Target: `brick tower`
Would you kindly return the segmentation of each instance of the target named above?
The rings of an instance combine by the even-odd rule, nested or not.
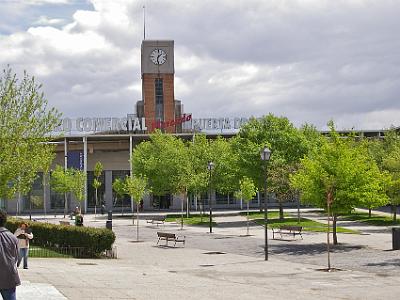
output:
[[[138,117],[145,117],[149,133],[153,131],[159,127],[163,132],[172,133],[179,132],[181,127],[176,121],[181,118],[181,108],[180,101],[175,101],[174,92],[174,41],[170,40],[143,40],[141,48],[141,66],[142,88],[142,101],[138,101],[136,109]]]

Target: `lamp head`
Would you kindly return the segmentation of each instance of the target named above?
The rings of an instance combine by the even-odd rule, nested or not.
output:
[[[211,161],[209,161],[207,167],[207,168],[209,171],[213,170],[213,169],[215,166],[215,164]]]
[[[261,151],[261,160],[265,161],[269,161],[271,155],[271,151],[268,147],[264,147]]]

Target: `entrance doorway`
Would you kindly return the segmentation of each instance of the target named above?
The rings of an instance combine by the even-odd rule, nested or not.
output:
[[[153,195],[153,208],[156,209],[169,209],[171,205],[172,199],[171,195],[169,194],[165,194],[167,195],[163,195],[159,196]]]

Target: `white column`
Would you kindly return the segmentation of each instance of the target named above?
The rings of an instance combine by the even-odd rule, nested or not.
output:
[[[84,151],[83,156],[84,154],[84,166],[85,180],[85,184],[84,201],[84,212],[87,213],[87,193],[87,164],[88,160],[87,155],[88,154],[87,147],[87,137],[83,137],[83,141]]]
[[[133,176],[132,161],[132,156],[133,146],[132,135],[129,136],[130,140],[129,138],[130,143],[129,150],[129,160],[130,172],[130,176]],[[133,198],[131,196],[131,210],[133,214],[134,212]]]
[[[67,159],[68,149],[67,142],[67,138],[64,138],[64,167],[66,171],[67,167]]]

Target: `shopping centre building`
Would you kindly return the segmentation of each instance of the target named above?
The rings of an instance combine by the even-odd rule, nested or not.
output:
[[[87,191],[85,201],[81,204],[73,200],[68,203],[68,210],[72,211],[78,204],[84,212],[90,212],[94,210],[95,202],[95,193],[92,186],[94,177],[93,170],[96,162],[101,162],[105,168],[101,178],[102,185],[99,190],[99,198],[98,205],[103,204],[107,210],[121,211],[135,209],[133,202],[127,195],[117,201],[113,191],[112,184],[116,178],[124,178],[132,172],[130,162],[132,151],[136,145],[149,138],[149,134],[157,128],[166,133],[174,134],[183,139],[191,140],[195,138],[196,133],[205,133],[209,139],[219,136],[231,137],[235,135],[243,124],[247,122],[247,118],[206,118],[196,119],[192,114],[184,112],[182,102],[174,98],[174,41],[166,40],[143,40],[141,51],[142,100],[138,101],[133,113],[122,117],[113,117],[91,118],[82,116],[74,119],[64,118],[58,130],[63,136],[54,140],[57,144],[55,161],[53,162],[52,169],[57,165],[82,169],[87,173]],[[19,200],[0,200],[0,207],[4,208],[11,213],[19,212],[24,213],[31,211],[35,213],[52,212],[61,212],[64,208],[64,195],[57,193],[47,184],[45,193],[43,189],[42,180],[43,174],[39,174],[29,195],[24,196]],[[181,196],[167,194],[162,196],[148,195],[144,200],[143,206],[144,210],[176,210],[180,208],[181,202]],[[211,196],[214,208],[242,208],[242,202],[231,195],[222,195],[214,192]],[[208,206],[209,196],[204,194],[199,200],[190,198],[188,206],[193,210],[200,209],[200,205]],[[370,137],[380,137],[384,135],[383,129],[375,131],[365,131],[360,134]],[[258,207],[262,197],[258,196],[249,204],[253,207]],[[275,200],[273,196],[269,195],[269,200],[273,205]]]

